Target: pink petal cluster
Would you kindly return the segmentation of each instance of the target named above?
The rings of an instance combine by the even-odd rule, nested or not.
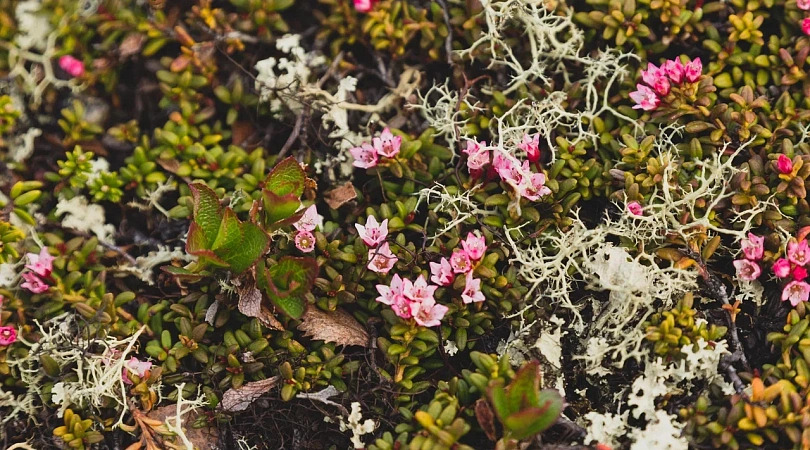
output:
[[[58,64],[60,68],[70,75],[75,78],[83,75],[85,71],[85,67],[83,62],[70,55],[65,55],[59,58]]]
[[[742,259],[733,261],[733,264],[736,269],[737,274],[740,279],[748,281],[752,281],[757,279],[761,274],[761,269],[756,262],[745,259]]]
[[[793,162],[790,157],[783,154],[780,154],[776,162],[776,166],[778,171],[782,174],[791,174],[793,171]]]
[[[293,224],[296,230],[303,231],[308,231],[310,232],[323,227],[323,216],[318,213],[315,205],[311,205],[306,209],[301,217],[297,222]]]
[[[446,306],[436,303],[434,296],[437,286],[430,285],[421,274],[415,281],[404,279],[395,273],[389,286],[377,285],[377,289],[380,295],[375,301],[391,306],[393,311],[400,317],[404,319],[413,318],[420,326],[437,326],[448,310]]]
[[[636,104],[632,108],[647,111],[655,110],[661,104],[661,99],[669,94],[673,85],[679,85],[686,81],[692,83],[698,81],[702,73],[702,62],[698,57],[684,65],[678,57],[674,59],[665,61],[660,68],[649,62],[647,69],[640,72],[644,84],[637,84],[637,90],[630,93],[630,97]]]
[[[526,153],[527,159],[532,163],[536,163],[540,158],[539,138],[539,134],[534,134],[532,137],[527,134],[523,135],[522,142],[517,146]]]
[[[637,216],[642,216],[643,214],[643,209],[640,203],[635,201],[631,202],[629,202],[626,206],[627,209],[632,215]]]
[[[463,250],[468,256],[471,261],[479,261],[484,255],[487,247],[485,238],[483,236],[479,236],[469,232],[466,239],[461,242]]]
[[[124,368],[122,374],[123,381],[127,384],[133,384],[132,380],[129,377],[128,371],[136,375],[141,379],[145,377],[151,369],[153,364],[151,362],[138,360],[136,357],[132,357],[131,359],[124,364]]]
[[[365,225],[355,224],[357,230],[360,237],[368,247],[375,248],[386,239],[388,232],[388,219],[385,219],[379,224],[374,216],[369,216]]]
[[[542,173],[536,173],[532,172],[529,166],[529,161],[523,161],[522,165],[516,158],[501,151],[498,151],[493,158],[493,167],[503,181],[510,185],[518,195],[532,201],[537,201],[542,196],[550,194],[551,190],[545,185],[545,175]]]
[[[443,257],[439,263],[430,263],[431,271],[431,281],[440,286],[448,286],[454,284],[455,274],[465,274],[465,288],[462,294],[462,300],[466,303],[485,301],[485,297],[481,291],[481,280],[473,278],[473,270],[476,262],[483,258],[487,249],[485,237],[469,233],[461,243],[462,248],[454,250],[449,260]]]
[[[0,326],[0,346],[8,346],[14,343],[17,339],[17,333],[15,328],[10,326]]]
[[[802,20],[801,24],[801,28],[802,30],[806,35],[810,35],[810,18],[806,18]]]
[[[397,256],[391,252],[389,242],[385,242],[377,248],[369,249],[368,254],[369,263],[367,264],[368,269],[378,273],[387,274],[398,260]]]
[[[475,302],[481,302],[485,300],[485,296],[481,290],[481,280],[472,277],[472,272],[468,272],[465,276],[465,288],[461,295],[463,303],[467,304]]]
[[[807,302],[810,297],[810,284],[803,281],[794,280],[786,285],[783,290],[782,297],[782,301],[790,301],[792,306],[796,306],[802,302]]]
[[[354,160],[352,165],[359,168],[371,168],[377,165],[380,157],[393,158],[399,154],[402,141],[402,137],[393,135],[389,128],[384,128],[380,135],[372,139],[372,144],[364,143],[359,147],[354,147],[349,150]],[[355,7],[359,3],[355,0]],[[368,4],[373,5],[373,0]],[[368,9],[372,9],[370,5]]]
[[[296,247],[301,251],[305,253],[311,253],[315,248],[315,238],[312,232],[300,230],[295,233],[294,240]]]
[[[741,247],[745,258],[733,261],[738,277],[743,280],[750,281],[756,280],[760,276],[762,272],[761,268],[757,262],[762,259],[764,252],[764,237],[762,237],[749,233],[747,238],[741,241]]]
[[[797,6],[799,9],[806,10],[810,10],[810,0],[797,0]]]
[[[805,266],[810,262],[810,247],[805,239],[799,242],[792,240],[788,242],[786,250],[786,257],[780,258],[775,261],[772,267],[774,274],[779,278],[786,278],[791,276],[792,280],[784,286],[782,294],[782,301],[790,301],[791,305],[795,306],[802,302],[807,302],[810,297],[810,285],[804,281],[809,275]]]
[[[366,13],[370,11],[377,2],[379,0],[354,0],[354,8],[359,12]]]
[[[28,290],[33,293],[38,294],[47,291],[49,287],[40,277],[44,278],[48,278],[52,272],[53,268],[53,261],[56,259],[48,253],[47,247],[43,247],[39,254],[31,253],[26,254],[29,263],[24,266],[31,271],[22,273],[21,277],[25,280],[21,285],[21,287]]]
[[[440,263],[431,262],[429,263],[431,271],[431,281],[437,285],[442,286],[448,286],[453,284],[455,275],[453,268],[447,258],[442,257]]]
[[[480,170],[490,162],[490,156],[489,151],[486,147],[486,141],[479,142],[472,140],[468,140],[466,147],[462,152],[468,154],[467,163],[468,169],[471,171],[475,171]]]

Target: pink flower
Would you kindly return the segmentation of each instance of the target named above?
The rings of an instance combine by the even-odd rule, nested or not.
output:
[[[354,159],[353,164],[354,167],[363,168],[371,168],[377,166],[378,158],[377,150],[369,144],[363,143],[362,147],[354,147],[349,150]]]
[[[0,346],[8,346],[14,343],[17,339],[17,333],[14,327],[8,326],[0,326]]]
[[[366,245],[373,248],[377,246],[386,239],[388,232],[388,219],[385,219],[379,224],[374,216],[369,216],[365,226],[358,224],[354,224],[357,230],[359,235]]]
[[[387,305],[395,304],[397,297],[403,297],[403,279],[396,273],[392,278],[391,282],[388,286],[380,284],[376,285],[377,290],[380,296],[376,298],[376,301]]]
[[[749,281],[753,281],[759,277],[761,273],[761,269],[757,263],[746,259],[734,260],[733,264],[736,269],[738,277],[743,280]]]
[[[472,268],[472,263],[468,254],[464,250],[460,249],[456,249],[451,256],[450,263],[455,273],[464,273],[469,272]]]
[[[763,257],[764,249],[764,237],[757,236],[752,233],[748,233],[748,238],[741,241],[741,247],[746,259],[757,261]]]
[[[315,205],[310,205],[305,211],[299,220],[292,225],[299,231],[313,231],[317,228],[323,228],[323,216],[318,213]]]
[[[807,271],[804,267],[798,266],[796,266],[793,270],[792,275],[795,280],[801,281],[805,279],[808,275]]]
[[[373,249],[369,249],[368,258],[369,258],[368,269],[378,273],[388,273],[393,267],[398,260],[398,258],[392,253],[388,242],[384,242],[379,248]]]
[[[394,136],[386,126],[379,137],[373,139],[373,146],[380,155],[390,158],[395,157],[400,151],[401,144],[402,140],[402,136]]]
[[[476,261],[480,260],[483,257],[487,247],[485,237],[481,236],[477,236],[469,231],[466,239],[460,243],[464,251],[471,260]]]
[[[782,301],[790,301],[791,305],[795,307],[801,302],[807,302],[810,295],[810,285],[802,281],[792,281],[784,287],[782,295]]]
[[[810,18],[806,18],[802,20],[801,25],[802,30],[806,35],[810,35]]]
[[[663,69],[671,81],[676,84],[680,84],[683,80],[685,72],[685,68],[678,57],[674,59],[665,61],[662,66]]]
[[[63,70],[73,77],[79,77],[83,75],[85,71],[84,63],[81,61],[70,55],[65,55],[59,58],[58,64],[62,70]]]
[[[412,302],[423,302],[429,300],[434,300],[434,294],[438,286],[428,285],[428,284],[423,275],[420,274],[416,281],[412,282],[407,279],[403,280],[403,296]]]
[[[797,0],[797,5],[799,9],[806,10],[810,10],[810,0]]]
[[[493,157],[493,167],[503,181],[505,181],[514,187],[518,186],[522,181],[523,175],[519,163],[510,155],[508,155],[501,151],[496,151]]]
[[[660,68],[649,62],[648,63],[647,70],[641,70],[641,75],[642,79],[647,85],[651,87],[655,85],[657,81],[660,77],[664,76],[665,72]]]
[[[637,83],[637,90],[630,93],[629,95],[632,100],[636,102],[632,109],[642,109],[645,111],[655,110],[660,105],[660,100],[654,91],[648,87]]]
[[[373,7],[377,0],[354,0],[354,5],[355,9],[359,12],[365,13],[370,11]]]
[[[448,310],[448,307],[436,303],[434,299],[430,298],[420,302],[414,302],[410,304],[410,312],[414,319],[419,325],[427,327],[438,326]]]
[[[791,266],[789,261],[784,258],[780,258],[773,264],[772,269],[774,273],[777,277],[782,278],[786,277],[790,274],[791,270]]]
[[[47,247],[42,247],[39,254],[29,253],[26,254],[29,262],[25,267],[31,270],[41,277],[47,277],[51,274],[53,267],[53,261],[56,259],[48,253]]]
[[[429,263],[431,271],[431,282],[440,286],[447,286],[453,284],[454,280],[454,275],[452,267],[449,262],[448,259],[443,257],[439,263],[431,262]]]
[[[627,209],[630,214],[637,216],[642,216],[643,214],[643,209],[640,203],[635,201],[631,202],[629,202],[626,206]]]
[[[153,364],[147,361],[142,362],[135,357],[133,357],[125,363],[122,375],[123,381],[127,384],[134,384],[131,380],[128,375],[129,370],[140,378],[144,378],[150,370]]]
[[[48,290],[49,286],[42,281],[35,273],[31,272],[25,272],[21,275],[25,280],[25,282],[21,284],[21,287],[27,289],[34,294],[38,294],[44,292]]]
[[[810,249],[808,246],[807,241],[803,241],[799,243],[792,241],[787,244],[787,257],[789,261],[797,265],[802,266],[806,265],[810,259]]]
[[[468,140],[466,147],[462,152],[468,154],[467,165],[469,170],[480,170],[489,163],[490,159],[489,152],[486,148],[486,141],[478,142],[474,140]]]
[[[299,231],[295,233],[294,241],[296,246],[301,252],[308,253],[313,251],[315,247],[315,238],[313,234],[309,231]]]
[[[696,82],[700,77],[702,73],[702,63],[700,58],[696,58],[685,65],[685,75],[686,79],[690,82]]]
[[[528,167],[523,167],[527,174],[531,173],[531,176],[524,176],[523,181],[519,187],[518,193],[524,197],[531,201],[537,201],[542,196],[551,194],[551,190],[544,185],[545,181],[545,175],[542,173],[534,173],[528,172]],[[524,161],[524,166],[528,166],[528,161]]]
[[[473,277],[472,272],[468,272],[465,277],[465,288],[462,294],[462,299],[465,304],[476,302],[481,302],[485,300],[485,297],[481,290],[481,280]]]
[[[521,150],[525,151],[527,159],[531,162],[534,163],[538,161],[540,157],[539,138],[539,134],[535,134],[532,136],[527,135],[529,134],[524,134],[522,141],[518,146]]]
[[[780,154],[777,160],[776,164],[778,171],[782,174],[791,174],[793,170],[793,163],[791,159],[787,156],[783,154]]]

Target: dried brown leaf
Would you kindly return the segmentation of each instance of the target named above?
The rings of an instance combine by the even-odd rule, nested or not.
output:
[[[200,409],[189,412],[183,416],[183,422],[182,426],[185,434],[188,439],[194,446],[194,450],[217,450],[220,448],[217,444],[219,434],[217,429],[212,427],[205,428],[195,428],[192,426],[196,421],[202,412]],[[177,411],[176,405],[170,404],[152,410],[146,414],[146,418],[165,423],[166,419],[174,417]],[[163,448],[159,445],[157,448]]]
[[[251,284],[238,290],[239,295],[238,310],[243,314],[249,317],[259,317],[261,313],[262,293],[252,284]]]
[[[315,307],[309,307],[303,315],[301,324],[297,328],[305,333],[305,335],[317,340],[321,340],[347,346],[353,345],[367,347],[369,339],[369,335],[359,322],[356,321],[351,315],[340,309],[330,312],[325,312]]]
[[[326,202],[331,209],[337,209],[339,208],[348,202],[356,198],[356,192],[355,188],[351,182],[346,182],[346,183],[325,193],[324,198]]]
[[[239,388],[231,388],[223,394],[220,406],[224,411],[243,411],[247,409],[251,403],[274,387],[278,382],[279,377],[275,376],[263,380],[247,383]]]

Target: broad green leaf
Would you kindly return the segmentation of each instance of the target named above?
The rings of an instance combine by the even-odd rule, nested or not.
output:
[[[199,251],[207,249],[208,243],[204,233],[201,228],[196,222],[192,222],[190,225],[186,241],[186,252],[190,254],[194,254]]]
[[[294,319],[300,319],[303,315],[306,309],[306,299],[300,296],[275,296],[271,294],[269,297],[272,302],[284,313]]]
[[[194,222],[198,224],[206,239],[208,249],[216,238],[222,219],[222,211],[217,194],[207,186],[201,183],[194,183],[189,185],[193,200],[193,212]]]
[[[505,390],[503,386],[503,381],[499,380],[494,380],[490,382],[489,391],[489,396],[494,410],[501,421],[502,421],[514,411],[509,411],[508,403]]]
[[[318,273],[319,268],[315,259],[304,257],[287,257],[282,258],[275,264],[266,269],[261,278],[265,278],[257,284],[263,287],[271,301],[286,314],[293,318],[301,318],[306,308],[306,301],[303,297],[311,288]]]
[[[269,225],[285,225],[286,219],[290,219],[294,217],[296,212],[301,204],[299,196],[289,194],[281,196],[277,195],[273,192],[266,189],[262,191],[262,199],[265,212],[266,222]]]
[[[241,273],[250,268],[267,250],[270,241],[268,236],[261,228],[254,224],[249,222],[241,223],[241,242],[233,248],[228,253],[223,255],[223,259],[230,265],[232,271],[236,273]]]
[[[510,412],[516,412],[528,407],[534,407],[538,406],[537,399],[540,377],[539,370],[540,370],[538,361],[533,361],[524,365],[516,374],[512,381],[506,389],[508,408]]]
[[[242,234],[240,221],[232,209],[226,207],[216,238],[210,248],[216,253],[222,255],[239,252],[240,244],[242,240]]]
[[[540,393],[539,407],[532,407],[512,414],[503,420],[503,425],[511,431],[511,436],[519,440],[528,438],[537,434],[543,431],[555,423],[562,411],[564,403],[562,398],[557,391],[548,389]]]
[[[292,157],[288,157],[276,165],[267,176],[264,188],[278,196],[292,195],[299,198],[303,193],[306,180],[306,175],[298,162]]]

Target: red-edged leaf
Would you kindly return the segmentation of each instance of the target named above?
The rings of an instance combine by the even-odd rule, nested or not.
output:
[[[299,196],[290,194],[284,195],[278,195],[272,191],[266,189],[262,191],[262,201],[265,213],[266,221],[267,225],[282,226],[297,221],[301,214],[295,215],[301,204]]]
[[[208,249],[216,238],[222,219],[222,208],[219,203],[219,199],[215,192],[205,185],[201,183],[194,183],[189,185],[193,201],[193,214],[194,222],[198,224],[206,239]]]
[[[265,189],[279,196],[291,195],[298,198],[302,195],[305,187],[306,179],[306,174],[294,157],[288,157],[276,165],[267,176],[265,183]]]
[[[538,407],[527,408],[512,414],[507,417],[502,421],[505,428],[511,431],[511,436],[519,440],[528,438],[537,434],[545,430],[555,422],[561,413],[565,402],[556,390],[544,390]]]

